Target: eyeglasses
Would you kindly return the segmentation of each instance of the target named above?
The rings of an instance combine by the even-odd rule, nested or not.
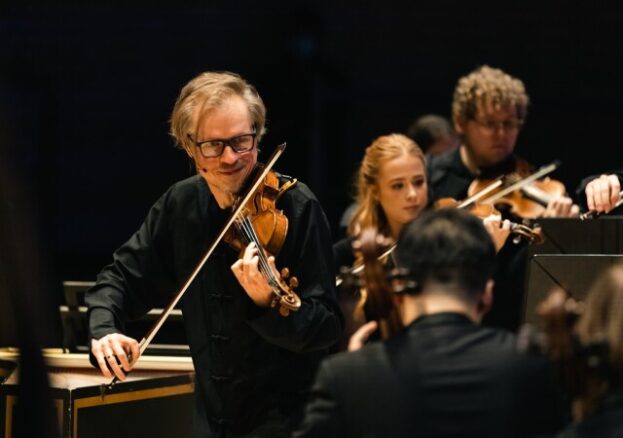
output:
[[[188,138],[196,147],[200,148],[201,153],[204,158],[214,158],[219,157],[223,152],[226,145],[230,146],[232,150],[238,153],[244,153],[250,151],[254,146],[257,133],[253,131],[253,133],[244,134],[229,138],[230,139],[212,139],[200,142],[196,142],[191,136],[190,134],[187,134]]]
[[[497,121],[489,119],[480,119],[474,118],[473,120],[486,131],[493,132],[499,129],[501,129],[507,132],[511,132],[519,130],[523,124],[523,120],[517,119],[510,119],[502,121]]]

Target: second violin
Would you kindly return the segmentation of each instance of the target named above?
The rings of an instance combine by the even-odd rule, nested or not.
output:
[[[500,186],[492,190],[478,200],[481,203],[494,205],[499,210],[508,210],[516,217],[524,219],[535,219],[542,216],[547,206],[553,199],[564,196],[566,192],[565,186],[560,181],[544,177],[560,167],[558,161],[543,167],[536,172],[531,171],[532,167],[527,162],[518,158],[513,172],[502,176]],[[494,181],[486,179],[475,179],[468,189],[468,197],[476,197],[481,193],[489,188]]]
[[[497,216],[501,217],[501,213],[491,204],[475,202],[460,202],[452,198],[442,198],[435,202],[435,208],[461,208],[482,219],[492,216]],[[515,236],[514,243],[519,243],[520,239],[524,239],[532,244],[539,244],[543,243],[543,237],[540,228],[514,222],[510,220],[510,232]]]

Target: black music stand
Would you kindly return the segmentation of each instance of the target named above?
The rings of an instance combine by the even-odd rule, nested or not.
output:
[[[583,299],[594,281],[605,269],[614,264],[623,261],[623,255],[601,254],[536,254],[530,260],[529,264],[525,298],[522,315],[522,323],[537,324],[536,306],[556,287],[561,287],[577,299]]]
[[[623,254],[623,216],[603,216],[596,219],[582,220],[575,218],[541,218],[534,221],[540,225],[545,239],[543,245],[532,245],[530,254]]]

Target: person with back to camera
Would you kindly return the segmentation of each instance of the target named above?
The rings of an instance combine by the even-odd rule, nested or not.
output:
[[[334,296],[334,274],[329,227],[321,206],[308,188],[299,182],[292,187],[292,178],[277,174],[279,188],[284,190],[276,203],[288,219],[288,231],[278,257],[269,259],[270,269],[287,266],[300,283],[296,291],[301,300],[300,308],[283,317],[271,304],[275,294],[258,268],[258,248],[253,242],[244,248],[242,256],[221,242],[180,301],[197,379],[193,437],[221,437],[238,436],[273,437],[288,436],[300,413],[305,394],[319,361],[337,339],[341,330],[341,315]],[[196,165],[197,175],[172,185],[152,207],[139,230],[113,254],[113,262],[99,273],[96,284],[87,294],[91,355],[104,376],[123,380],[139,356],[138,341],[123,335],[124,322],[166,302],[184,283],[230,215],[231,209],[245,182],[257,165],[258,145],[265,131],[266,109],[256,89],[237,74],[226,72],[206,72],[197,76],[183,87],[172,112],[171,134]]]
[[[325,360],[319,368],[302,424],[294,437],[523,437],[555,432],[561,425],[560,398],[550,372],[549,361],[541,356],[524,355],[518,352],[515,335],[504,330],[480,326],[482,318],[492,304],[493,275],[496,260],[495,249],[481,220],[460,209],[442,209],[437,211],[427,211],[403,228],[396,251],[397,263],[409,271],[408,278],[416,283],[409,292],[394,295],[395,305],[406,327],[404,331],[388,340],[367,345],[352,353],[341,353]]]

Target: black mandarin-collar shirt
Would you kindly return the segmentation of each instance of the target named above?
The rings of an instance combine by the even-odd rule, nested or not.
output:
[[[237,253],[224,243],[220,244],[180,301],[197,379],[194,436],[226,436],[252,433],[256,436],[280,436],[288,434],[290,419],[301,405],[304,393],[315,371],[317,363],[340,335],[342,320],[334,295],[334,271],[329,228],[325,215],[315,197],[305,185],[300,182],[281,197],[277,206],[287,215],[289,227],[285,243],[276,260],[277,268],[287,266],[300,283],[296,291],[303,301],[301,309],[283,318],[276,309],[263,309],[255,305],[236,280],[230,268],[237,258]],[[108,334],[123,331],[125,320],[140,316],[153,307],[164,305],[186,280],[226,221],[229,212],[221,210],[203,180],[196,176],[175,184],[153,205],[140,229],[113,254],[113,262],[102,270],[86,298],[89,308],[90,336],[98,339]]]

